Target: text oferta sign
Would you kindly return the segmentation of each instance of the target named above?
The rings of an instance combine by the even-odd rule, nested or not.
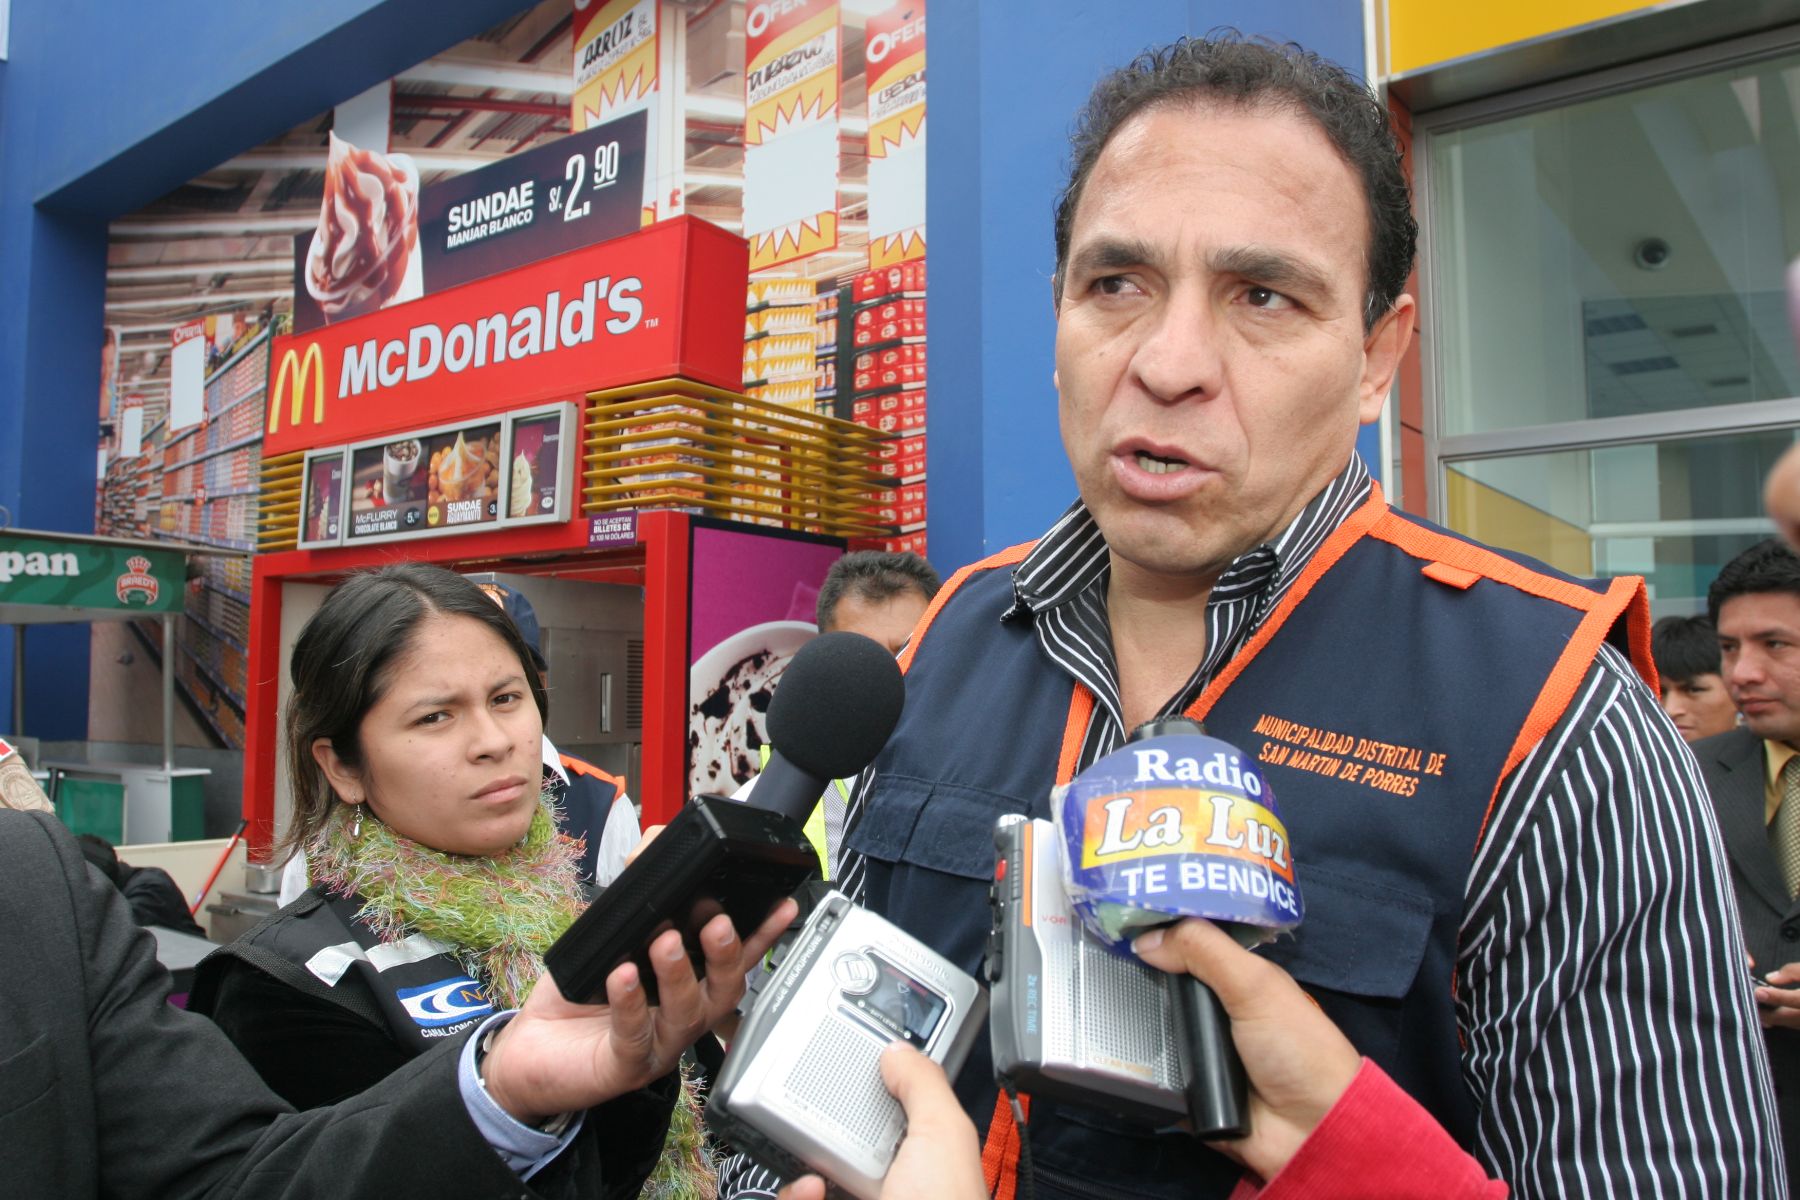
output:
[[[362,441],[395,431],[482,416],[604,388],[673,376],[733,389],[741,383],[742,297],[747,277],[747,249],[742,239],[691,217],[678,219],[412,302],[275,341],[272,348],[263,455]]]

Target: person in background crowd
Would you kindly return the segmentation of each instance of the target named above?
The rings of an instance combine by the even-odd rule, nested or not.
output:
[[[600,1194],[576,1144],[610,1116],[610,1102],[666,1075],[686,1044],[730,1010],[742,992],[742,977],[794,915],[789,901],[742,944],[722,916],[701,932],[708,965],[704,982],[697,980],[678,936],[671,931],[651,947],[661,1004],[647,1008],[635,966],[623,965],[607,978],[608,1007],[570,1004],[545,977],[520,1012],[495,1014],[467,1035],[448,1038],[343,1104],[296,1114],[263,1083],[211,1022],[167,1004],[170,977],[156,962],[154,940],[134,923],[121,893],[88,868],[73,838],[49,812],[0,810],[0,1035],[0,1190],[11,1200],[375,1200],[403,1195],[455,1200],[511,1196],[573,1200]]]
[[[94,834],[81,834],[77,839],[84,858],[104,875],[125,897],[136,923],[142,926],[158,926],[202,938],[206,936],[204,929],[195,922],[177,884],[167,872],[158,867],[134,867],[120,860],[112,844]]]
[[[1516,1194],[1773,1196],[1783,1184],[1772,1092],[1732,909],[1729,882],[1693,758],[1643,682],[1654,668],[1623,655],[1648,608],[1641,580],[1578,581],[1393,513],[1353,451],[1358,425],[1377,421],[1409,342],[1415,303],[1405,292],[1417,236],[1405,174],[1385,106],[1344,71],[1301,49],[1223,36],[1162,47],[1100,82],[1077,129],[1055,221],[1056,392],[1079,500],[1035,543],[1001,552],[953,576],[901,657],[908,695],[899,725],[850,801],[837,887],[974,972],[988,938],[993,821],[1006,812],[1045,816],[1051,791],[1156,715],[1186,714],[1263,761],[1288,831],[1306,921],[1259,954],[1289,970],[1351,1042]],[[1127,1194],[1152,1200],[1221,1197],[1256,1180],[1188,1137],[1137,1128],[1100,1108],[1037,1101],[1017,1131],[979,1041],[955,1083],[989,1150],[988,1185],[1009,1190],[1025,1143],[1040,1195]],[[735,1162],[720,1172],[723,1195],[772,1193],[776,1181]],[[1348,1158],[1341,1179],[1352,1188],[1364,1160]]]
[[[581,878],[603,888],[611,883],[624,868],[626,857],[642,836],[636,808],[627,793],[625,780],[575,756],[559,752],[546,736],[543,743],[543,761],[558,788],[559,827],[563,832],[582,841]],[[552,684],[542,651],[540,623],[528,598],[516,589],[499,583],[481,584],[482,590],[498,602],[518,627],[549,694]]]
[[[1724,680],[1744,725],[1694,744],[1723,836],[1747,949],[1764,984],[1755,990],[1772,1066],[1790,1177],[1800,1168],[1800,557],[1774,538],[1751,547],[1725,565],[1708,590],[1708,609],[1716,626]]]
[[[444,1038],[472,1027],[495,1010],[520,1006],[542,971],[542,955],[584,907],[575,843],[557,832],[541,765],[543,686],[517,626],[477,586],[458,574],[425,564],[401,563],[351,577],[332,590],[294,644],[286,735],[294,818],[287,839],[305,848],[313,885],[297,900],[204,960],[196,970],[189,1008],[213,1018],[274,1091],[299,1108],[333,1103],[373,1086]],[[599,1195],[632,1197],[658,1162],[681,1081],[671,1058],[665,1076],[590,1113],[580,1140],[579,1168]],[[664,1169],[697,1192],[710,1182],[710,1167],[689,1155]],[[695,1115],[689,1102],[679,1108],[690,1128]]]
[[[832,565],[820,588],[815,619],[820,633],[844,630],[862,634],[885,645],[897,655],[940,587],[940,577],[927,560],[913,552],[856,551],[845,555]]]
[[[884,645],[892,653],[898,654],[942,584],[938,574],[924,558],[912,552],[857,551],[844,555],[832,565],[821,586],[816,608],[816,622],[820,633],[844,631],[860,634]],[[819,855],[822,879],[833,880],[841,853],[843,822],[853,780],[833,780],[805,824],[805,833]],[[772,746],[760,746],[761,764],[766,767]],[[751,792],[754,780],[734,793],[739,800]]]
[[[1659,678],[1661,705],[1683,737],[1689,743],[1736,728],[1737,712],[1720,672],[1719,641],[1711,620],[1704,616],[1670,616],[1657,621],[1652,630],[1652,653]]]

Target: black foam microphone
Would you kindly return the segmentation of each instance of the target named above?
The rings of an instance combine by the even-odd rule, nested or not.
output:
[[[766,720],[773,752],[746,799],[754,806],[785,815],[803,824],[832,780],[856,775],[876,757],[897,723],[904,700],[904,685],[894,657],[879,643],[858,633],[832,632],[813,639],[801,648],[778,681]]]
[[[712,795],[695,796],[547,951],[544,963],[564,996],[577,1002],[604,1003],[606,976],[624,961],[634,961],[650,1002],[656,1003],[658,988],[647,954],[649,943],[668,928],[680,929],[697,973],[705,973],[698,932],[715,914],[727,912],[741,937],[755,931],[772,907],[817,873],[818,857],[804,834],[804,823],[831,780],[859,773],[881,750],[898,720],[905,692],[896,661],[879,643],[856,634],[831,632],[802,646],[777,683],[767,720],[774,751],[745,804]]]

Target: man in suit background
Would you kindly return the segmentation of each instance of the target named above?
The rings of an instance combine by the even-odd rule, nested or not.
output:
[[[1772,538],[1748,549],[1726,565],[1709,589],[1708,607],[1718,632],[1724,681],[1743,718],[1743,726],[1692,745],[1708,784],[1727,851],[1746,942],[1756,973],[1770,985],[1756,988],[1760,1019],[1766,1030],[1790,1175],[1794,1181],[1800,1157],[1800,898],[1800,715],[1800,557]]]

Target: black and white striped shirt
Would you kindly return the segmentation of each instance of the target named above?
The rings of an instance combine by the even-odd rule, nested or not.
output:
[[[1771,1086],[1720,839],[1703,780],[1685,744],[1628,663],[1609,646],[1600,653],[1563,718],[1506,781],[1470,868],[1460,935],[1456,1008],[1465,1045],[1462,1072],[1480,1106],[1478,1158],[1519,1197],[1774,1197],[1787,1195]],[[1015,605],[1002,619],[1033,621],[1041,651],[1094,694],[1096,702],[1079,763],[1082,768],[1121,745],[1125,735],[1106,607],[1109,553],[1091,516],[1078,501],[1013,570]],[[1240,557],[1222,574],[1208,601],[1206,658],[1163,712],[1182,712],[1243,646],[1326,538],[1371,493],[1368,472],[1356,458],[1278,537]],[[722,1177],[721,1195],[773,1195],[774,1179],[737,1161]],[[864,861],[847,853],[838,886],[858,898],[864,883]],[[871,788],[866,773],[850,802],[847,824],[852,831]]]

